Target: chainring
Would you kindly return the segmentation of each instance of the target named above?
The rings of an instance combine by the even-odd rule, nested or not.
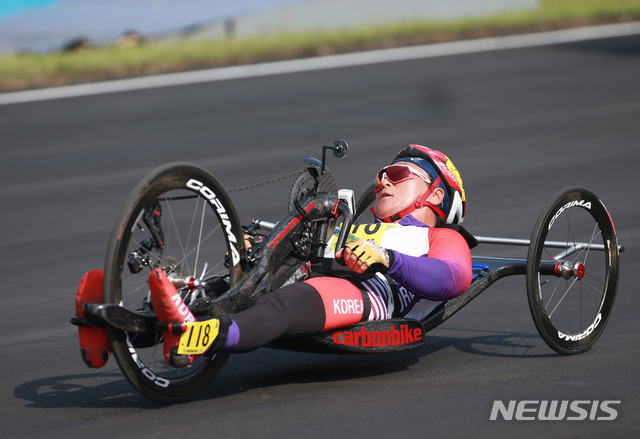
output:
[[[326,170],[324,174],[320,174],[319,169],[315,167],[309,167],[299,174],[293,183],[288,200],[288,207],[289,211],[295,209],[296,202],[300,203],[305,198],[322,193],[328,193],[337,196],[338,192],[338,186],[332,174]]]

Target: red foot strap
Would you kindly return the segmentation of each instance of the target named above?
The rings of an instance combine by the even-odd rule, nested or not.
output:
[[[162,270],[156,269],[151,272],[148,282],[151,293],[151,300],[153,308],[161,322],[170,323],[181,323],[187,321],[195,321],[195,318],[182,300],[181,296]],[[180,335],[170,330],[163,331],[164,337],[164,355],[165,359],[169,364],[171,349],[179,347]],[[192,357],[189,361],[193,361]]]
[[[99,368],[105,365],[111,352],[108,337],[105,329],[97,327],[78,326],[81,356],[86,365],[91,368]],[[84,319],[83,310],[84,303],[103,303],[103,270],[93,270],[88,272],[84,275],[78,288],[75,300],[76,316],[81,319]]]

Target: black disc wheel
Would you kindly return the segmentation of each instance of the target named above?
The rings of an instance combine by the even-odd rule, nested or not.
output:
[[[319,167],[308,167],[301,171],[294,181],[290,193],[288,200],[288,207],[289,211],[294,210],[296,202],[300,203],[306,198],[314,196],[323,193],[328,193],[334,195],[338,195],[338,188],[333,176],[329,171],[321,175]]]
[[[293,184],[290,193],[288,201],[288,210],[291,211],[296,208],[296,202],[299,203],[306,198],[317,194],[320,180],[317,170],[314,168],[307,168],[298,175]]]
[[[529,307],[537,330],[549,347],[562,354],[577,354],[589,349],[601,334],[610,316],[615,298],[619,274],[619,248],[613,223],[605,206],[595,194],[584,188],[568,188],[555,195],[543,210],[534,228],[528,253],[526,278]]]
[[[221,184],[205,169],[186,163],[173,163],[161,167],[147,175],[133,190],[126,201],[115,224],[109,243],[105,264],[104,290],[105,302],[119,304],[133,311],[153,313],[149,295],[148,278],[153,269],[163,269],[171,280],[188,306],[204,300],[205,290],[196,286],[205,282],[233,286],[243,277],[240,261],[242,253],[243,235],[234,206]],[[113,353],[124,375],[138,391],[149,399],[162,403],[175,403],[187,400],[203,389],[213,380],[228,358],[228,354],[222,353],[211,356],[201,356],[187,367],[173,368],[164,361],[162,333],[129,333],[109,327],[108,332]]]

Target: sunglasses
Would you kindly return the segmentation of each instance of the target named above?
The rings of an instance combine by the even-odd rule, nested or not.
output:
[[[396,184],[414,178],[414,174],[423,180],[428,184],[431,184],[431,179],[425,175],[413,169],[406,165],[400,164],[393,164],[385,167],[380,170],[377,175],[376,180],[375,192],[379,192],[382,187],[382,183],[385,178],[392,184]]]

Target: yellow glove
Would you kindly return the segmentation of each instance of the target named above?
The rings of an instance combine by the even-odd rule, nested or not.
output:
[[[361,239],[347,244],[341,253],[335,255],[338,257],[342,256],[346,265],[352,270],[358,273],[363,273],[366,271],[373,271],[386,272],[390,266],[389,254],[387,250],[367,240]]]

